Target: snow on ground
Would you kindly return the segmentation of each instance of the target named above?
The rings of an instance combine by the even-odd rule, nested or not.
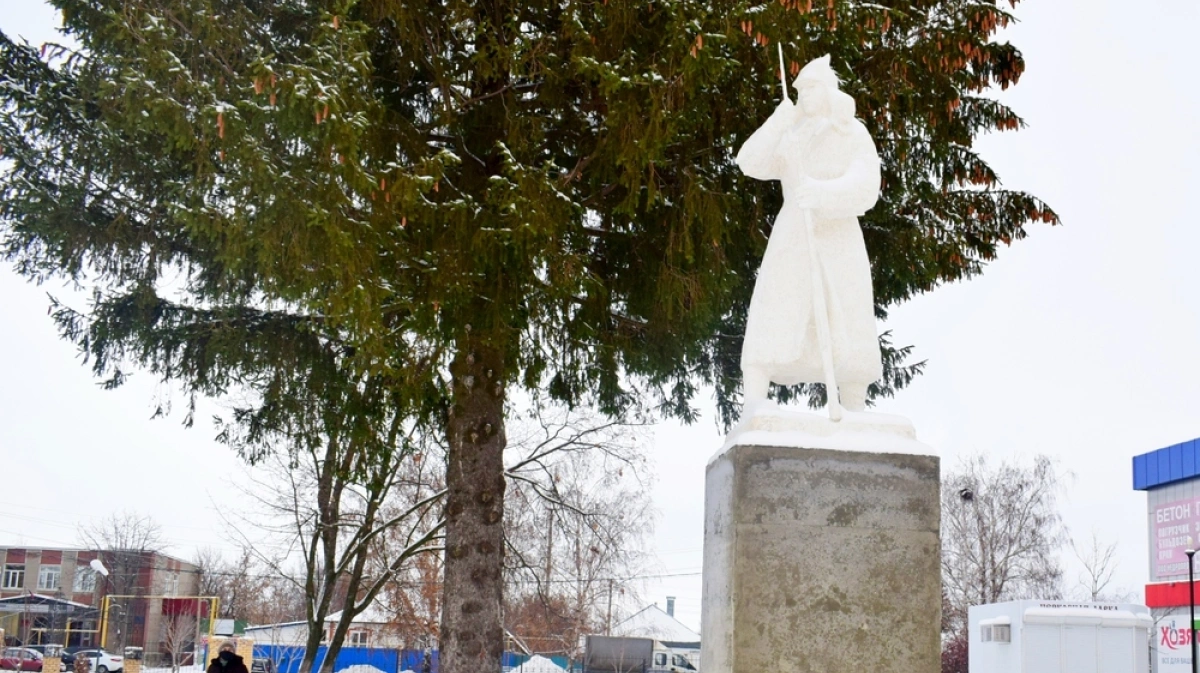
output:
[[[339,670],[337,673],[384,673],[386,672],[377,667],[365,664],[355,664]]]
[[[534,655],[529,659],[517,668],[513,670],[513,673],[565,673],[565,669],[561,668],[550,659],[538,655]]]
[[[199,664],[193,665],[180,666],[178,670],[181,673],[202,673],[206,668],[202,665]],[[144,667],[141,669],[142,673],[172,673],[172,669],[169,665],[164,667]]]

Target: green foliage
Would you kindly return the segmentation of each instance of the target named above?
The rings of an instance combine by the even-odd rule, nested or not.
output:
[[[99,371],[126,355],[147,365],[161,344],[153,312],[117,311],[119,305],[159,306],[165,278],[175,279],[173,310],[202,325],[242,306],[306,326],[299,333],[340,345],[345,372],[387,375],[422,393],[405,395],[404,404],[435,413],[437,384],[452,346],[470,327],[505,354],[503,380],[616,413],[654,390],[664,412],[691,417],[690,395],[699,381],[715,383],[726,421],[734,414],[742,323],[755,269],[780,198],[778,187],[743,178],[731,155],[779,99],[773,43],[782,39],[792,72],[811,57],[830,53],[885,159],[882,199],[863,220],[879,309],[976,272],[1031,221],[1056,222],[1056,215],[1032,195],[1007,191],[970,145],[978,133],[1019,128],[1016,113],[984,96],[991,86],[1015,84],[1025,66],[1018,50],[991,37],[1010,15],[987,0],[795,1],[765,4],[666,2],[309,2],[198,0],[58,1],[78,54],[51,47],[45,54],[1,38],[0,140],[9,163],[0,176],[3,251],[26,276],[65,275],[100,287],[94,316],[129,319],[111,338],[87,342]],[[888,374],[874,391],[885,395],[912,378],[900,351],[887,348]],[[161,370],[163,376],[207,376],[201,363],[193,371]],[[240,349],[236,337],[219,346],[226,353]]]
[[[1011,17],[992,0],[785,0],[773,3],[618,0],[491,0],[53,0],[78,51],[52,46],[39,50],[0,37],[0,251],[28,279],[62,276],[94,289],[94,304],[86,314],[58,305],[54,318],[112,386],[131,364],[183,385],[191,397],[249,393],[221,435],[253,461],[281,439],[296,449],[334,451],[339,474],[365,478],[399,450],[400,429],[447,430],[452,465],[478,464],[448,475],[447,572],[471,550],[489,548],[494,556],[457,573],[453,592],[498,593],[499,548],[484,538],[501,513],[500,407],[508,388],[546,389],[554,399],[617,415],[649,398],[665,413],[691,419],[696,386],[714,384],[723,421],[737,417],[741,337],[754,276],[781,199],[778,186],[746,179],[732,162],[735,150],[777,104],[774,44],[782,41],[793,73],[807,60],[829,52],[884,158],[882,200],[863,220],[879,314],[916,293],[975,274],[1032,222],[1056,223],[1057,216],[1034,196],[1006,191],[971,146],[978,134],[1020,128],[1017,114],[985,96],[989,88],[1016,83],[1025,65],[1018,50],[993,35]],[[455,661],[477,663],[501,646],[499,617],[455,596],[465,621],[443,625]],[[920,371],[884,336],[885,377],[870,392],[889,395]],[[824,394],[814,385],[777,391],[781,397]],[[478,403],[454,420],[449,396]],[[448,385],[451,360],[461,385]]]

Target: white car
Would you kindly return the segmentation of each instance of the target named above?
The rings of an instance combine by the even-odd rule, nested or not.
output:
[[[123,658],[112,654],[102,650],[88,649],[73,652],[75,659],[82,658],[88,659],[92,673],[110,673],[123,670]],[[97,653],[99,653],[99,661],[97,661]]]

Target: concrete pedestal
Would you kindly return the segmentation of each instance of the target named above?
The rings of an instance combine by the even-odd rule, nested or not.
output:
[[[706,673],[761,673],[780,670],[789,673],[937,673],[940,669],[939,460],[936,456],[738,444],[731,434],[731,445],[711,461],[707,470],[701,665]],[[909,438],[893,437],[892,441],[926,448]],[[751,436],[758,441],[766,435],[758,431]]]

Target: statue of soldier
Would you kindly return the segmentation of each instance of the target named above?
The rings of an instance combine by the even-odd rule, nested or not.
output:
[[[784,101],[739,150],[736,161],[746,175],[761,180],[780,180],[785,201],[775,220],[751,299],[741,360],[747,415],[766,403],[770,382],[787,385],[819,381],[827,386],[830,418],[840,420],[843,406],[852,411],[864,410],[868,386],[882,376],[869,260],[857,218],[877,203],[880,185],[880,160],[874,143],[864,125],[856,119],[854,99],[840,90],[828,55],[806,64],[794,82],[799,101],[792,103],[784,82]]]

